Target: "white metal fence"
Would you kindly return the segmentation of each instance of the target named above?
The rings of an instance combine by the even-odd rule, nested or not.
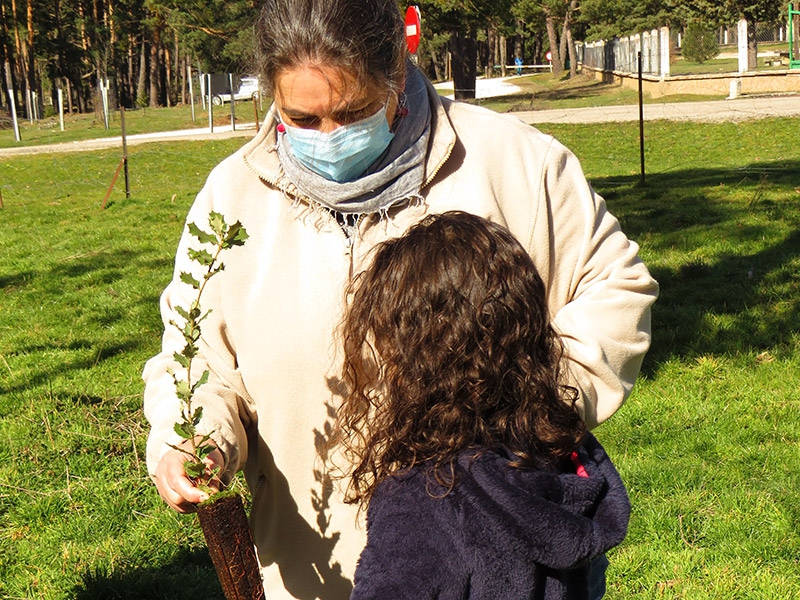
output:
[[[597,70],[608,71],[638,72],[638,52],[642,53],[642,71],[647,74],[668,76],[671,47],[669,28],[663,27],[631,36],[601,41],[577,44],[578,59],[583,65]]]
[[[680,52],[681,40],[681,31],[664,27],[629,36],[587,43],[580,42],[576,44],[579,63],[596,70],[607,72],[615,72],[634,73],[638,72],[638,52],[642,54],[642,72],[645,74],[664,77],[670,76],[670,54]],[[741,45],[746,44],[747,30],[747,23],[743,21],[734,27],[720,27],[717,33],[720,46],[739,46],[740,62],[747,59],[742,57]],[[786,24],[775,25],[757,24],[756,41],[760,44],[773,42],[786,43],[788,52],[788,38]],[[755,68],[756,66],[740,64],[740,72]]]

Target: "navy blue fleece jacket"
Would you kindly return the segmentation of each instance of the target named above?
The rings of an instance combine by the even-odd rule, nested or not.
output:
[[[475,460],[472,453],[462,455],[457,462],[457,485],[445,497],[433,497],[439,490],[433,488],[421,468],[384,480],[373,495],[367,512],[368,540],[357,567],[351,600],[437,599],[442,600],[585,599],[588,595],[588,562],[622,541],[626,533],[630,512],[629,500],[622,480],[601,445],[590,434],[577,456],[587,475],[509,468],[509,458],[487,450]]]

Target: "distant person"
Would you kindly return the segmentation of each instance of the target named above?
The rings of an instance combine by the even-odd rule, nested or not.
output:
[[[344,380],[349,391],[339,409],[343,444],[352,463],[348,500],[367,506],[367,545],[359,560],[351,600],[447,600],[488,599],[507,600],[589,598],[590,562],[624,539],[630,514],[628,497],[617,471],[576,410],[577,389],[565,384],[561,366],[563,348],[549,321],[544,284],[527,252],[505,228],[468,213],[452,212],[425,218],[400,238],[379,245],[372,265],[355,280],[352,305],[344,323]]]
[[[515,57],[516,73],[519,77],[522,73],[522,68],[523,62],[522,58],[518,55]]]
[[[357,512],[324,468],[324,450],[344,389],[336,377],[342,363],[334,333],[345,309],[345,290],[376,244],[399,236],[427,215],[457,209],[486,217],[509,228],[521,242],[544,280],[550,317],[564,344],[563,371],[569,385],[577,389],[576,407],[590,430],[611,416],[629,395],[650,342],[650,309],[658,290],[632,243],[587,182],[576,157],[558,142],[511,116],[440,98],[424,75],[408,59],[403,18],[394,0],[264,0],[256,26],[259,78],[274,101],[257,136],[214,169],[186,218],[203,226],[212,210],[244,225],[250,238],[224,255],[225,270],[210,280],[204,291],[204,307],[212,311],[202,326],[196,373],[211,372],[194,399],[204,412],[199,428],[219,446],[208,462],[219,467],[225,484],[241,469],[252,493],[251,523],[268,598],[349,598],[357,559],[365,544],[365,530],[357,521]],[[162,497],[174,509],[187,513],[204,496],[183,473],[183,454],[169,446],[181,443],[173,428],[180,404],[171,373],[181,371],[173,356],[183,348],[183,336],[170,322],[180,320],[175,308],[190,306],[196,292],[180,274],[197,268],[185,251],[197,241],[186,231],[179,243],[173,279],[160,300],[165,328],[161,351],[145,365],[144,409],[151,428],[147,445],[148,468]]]

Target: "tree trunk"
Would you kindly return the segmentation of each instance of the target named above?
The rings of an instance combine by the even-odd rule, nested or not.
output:
[[[436,57],[434,52],[432,50],[431,55],[431,62],[433,66],[434,75],[436,80],[440,81],[447,78],[443,76],[443,72],[439,62]],[[445,50],[445,70],[446,72],[447,53]]]
[[[452,57],[452,71],[454,86],[454,95],[456,100],[475,99],[477,55],[477,44],[474,36],[457,33],[451,37]]]
[[[66,81],[67,86],[67,90],[66,90],[69,108],[68,111],[71,115],[74,111],[73,96],[71,81],[68,77]]]
[[[174,68],[175,75],[180,92],[180,103],[185,106],[186,102],[186,70],[181,67],[179,44],[179,38],[176,30],[174,33],[174,55],[175,59]]]
[[[223,494],[197,506],[197,512],[211,557],[226,600],[264,600],[264,590],[248,520],[243,506],[241,497],[237,494]]]
[[[99,122],[104,120],[104,109],[103,94],[100,82],[101,80],[104,87],[106,83],[107,66],[104,59],[103,45],[100,40],[98,34],[98,27],[101,22],[99,9],[98,0],[92,0],[92,8],[93,22],[95,26],[92,37],[92,44],[96,55],[93,57],[95,69],[95,81],[94,92],[92,96],[94,105],[94,110],[96,117]]]
[[[166,106],[169,107],[172,105],[171,97],[173,89],[172,74],[172,59],[169,47],[165,44],[164,51],[164,64],[166,72],[165,76],[164,97]]]
[[[492,29],[486,29],[486,53],[484,62],[483,75],[486,79],[490,79],[494,74],[495,41],[496,37]]]
[[[554,77],[560,77],[563,73],[563,63],[560,56],[555,26],[552,16],[550,14],[546,14],[546,28],[548,36]]]
[[[12,27],[14,31],[14,41],[16,53],[16,58],[13,62],[15,80],[20,83],[18,92],[15,87],[15,93],[19,93],[24,98],[28,82],[27,67],[28,63],[27,56],[27,44],[20,38],[17,11],[16,0],[11,0],[12,23]],[[27,116],[24,108],[28,105],[24,102],[20,102],[17,96],[16,103],[18,113]]]
[[[35,33],[33,13],[33,0],[27,0],[26,13],[27,18],[28,48],[28,63],[27,67],[28,73],[28,79],[27,83],[30,93],[37,92],[35,114],[41,114],[42,102],[40,86],[37,83],[36,72],[34,39]]]
[[[84,9],[83,2],[78,2],[78,6],[80,21],[80,29],[81,43],[85,56],[89,57],[92,53],[92,42],[87,32],[86,27],[87,17]],[[76,92],[79,112],[88,112],[88,107],[83,92],[83,83],[79,78],[76,82]],[[90,90],[93,90],[96,85],[96,81],[94,85],[90,85]]]
[[[572,17],[578,5],[578,0],[571,0],[567,8],[563,23],[559,49],[559,55],[562,62],[562,66],[566,69],[566,61],[568,57],[570,61],[570,76],[574,76],[575,72],[574,64],[574,49],[572,46],[572,36],[571,32],[572,22]]]
[[[5,60],[4,65],[5,74],[4,78],[6,81],[6,87],[5,92],[10,112],[10,109],[12,98],[12,93],[15,105],[17,104],[16,91],[16,87],[12,68],[9,60]]]
[[[747,57],[747,71],[755,71],[757,68],[757,22],[754,20],[748,20],[747,29],[747,44],[748,48]]]
[[[116,53],[119,40],[114,18],[114,5],[113,0],[107,0],[104,19],[107,21],[107,27],[109,34],[108,55],[108,59],[104,69],[104,74],[108,79],[109,75],[109,70],[108,65],[111,64],[111,69],[110,86],[113,91],[109,98],[110,109],[116,110],[119,108],[118,99],[120,99],[125,88],[124,83],[124,73],[120,73],[122,64],[118,64],[118,58]]]
[[[573,42],[571,28],[567,32],[567,38],[568,54],[570,62],[570,77],[572,78],[576,77],[577,73],[577,58],[575,45]]]
[[[501,76],[506,78],[507,74],[507,42],[506,37],[501,35],[499,38],[499,59],[501,67]]]
[[[140,61],[138,75],[136,98],[136,104],[139,106],[145,106],[147,96],[146,92],[147,76],[147,58],[146,45],[144,39],[142,39],[140,51]]]
[[[188,103],[193,102],[193,98],[189,94],[189,81],[192,76],[191,65],[191,56],[187,53],[184,58],[185,64],[182,70],[184,74],[183,85],[183,90],[182,92],[186,98],[185,102]],[[194,96],[194,88],[192,91]]]
[[[4,88],[3,93],[5,96],[10,111],[11,95],[14,94],[17,87],[12,67],[13,61],[13,57],[8,46],[4,43],[2,49],[2,56],[4,69],[3,74]],[[10,41],[10,36],[5,3],[0,3],[0,16],[2,16],[2,28],[3,38],[6,42]],[[16,96],[14,100],[16,104]]]
[[[133,49],[135,40],[133,35],[129,35],[128,45],[127,64],[126,82],[128,103],[128,108],[133,108],[135,105],[136,89],[134,85],[135,61]]]
[[[559,57],[563,67],[565,71],[567,67],[566,63],[568,57],[567,50],[567,33],[569,30],[569,13],[566,13],[564,21],[562,25],[561,35],[559,39]]]
[[[149,80],[150,84],[149,105],[152,109],[159,106],[160,86],[160,66],[159,62],[160,48],[160,32],[157,27],[153,32],[153,36],[151,41],[149,69]]]

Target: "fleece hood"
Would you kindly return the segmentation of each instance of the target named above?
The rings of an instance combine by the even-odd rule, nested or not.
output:
[[[462,476],[455,492],[463,527],[464,543],[469,546],[503,548],[507,559],[513,557],[523,563],[534,563],[556,570],[565,570],[578,567],[620,543],[626,534],[630,511],[630,503],[622,480],[597,440],[590,433],[586,443],[577,453],[577,460],[586,474],[523,470],[510,467],[508,458],[489,451],[475,459],[463,455],[458,461]]]
[[[487,451],[474,458],[474,452],[461,455],[456,465],[457,482],[449,493],[440,493],[421,467],[383,481],[372,497],[368,512],[368,540],[355,574],[355,585],[351,600],[405,599],[470,600],[588,600],[591,561],[624,540],[630,513],[630,503],[622,480],[600,444],[590,434],[575,458],[580,467],[569,473],[510,468],[509,457]]]

